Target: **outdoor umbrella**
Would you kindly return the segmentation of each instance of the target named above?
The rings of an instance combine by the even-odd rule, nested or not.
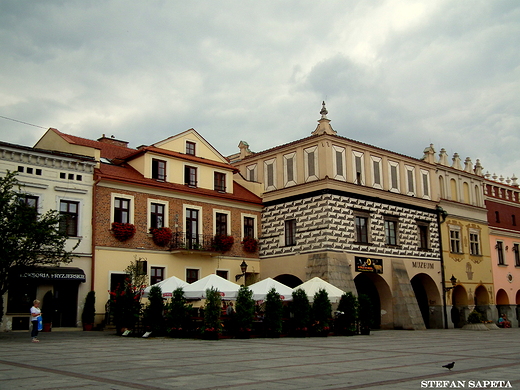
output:
[[[341,297],[345,292],[331,284],[317,277],[311,279],[296,287],[294,290],[299,289],[303,289],[311,302],[312,302],[315,294],[317,292],[321,289],[324,289],[328,294],[329,299],[331,303],[335,303],[339,301]]]
[[[188,283],[174,276],[166,279],[151,286],[145,288],[143,296],[147,298],[152,286],[157,286],[161,288],[163,297],[172,297],[173,291],[180,287],[185,288],[188,284]]]
[[[248,286],[253,292],[253,299],[256,301],[264,300],[269,291],[273,288],[280,294],[282,300],[286,301],[288,300],[292,300],[292,295],[293,289],[271,278],[267,278],[263,280]]]
[[[238,291],[240,287],[239,285],[221,277],[215,274],[211,274],[190,284],[184,288],[184,295],[186,299],[206,299],[206,290],[212,288],[219,291],[223,299],[236,299]]]

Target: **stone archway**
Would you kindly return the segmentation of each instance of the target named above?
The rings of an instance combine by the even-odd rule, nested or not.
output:
[[[294,288],[302,284],[303,282],[301,279],[293,275],[289,274],[283,274],[275,277],[273,279],[291,288]]]
[[[361,294],[366,294],[371,298],[373,309],[373,314],[374,320],[373,329],[394,329],[392,293],[386,281],[380,276],[374,273],[359,273],[354,279],[358,295]]]
[[[452,304],[450,312],[450,319],[452,323],[455,328],[461,328],[466,322],[467,315],[469,314],[468,299],[468,295],[466,289],[461,285],[457,285],[459,286],[455,286],[451,293],[452,295]]]
[[[411,279],[411,283],[424,321],[426,327],[429,328],[442,329],[443,325],[442,302],[440,292],[431,276],[421,273],[416,275]]]

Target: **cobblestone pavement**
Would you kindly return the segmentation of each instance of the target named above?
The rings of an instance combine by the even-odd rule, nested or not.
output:
[[[247,340],[229,339],[210,341],[187,339],[118,337],[112,332],[90,332],[63,330],[40,334],[41,343],[31,343],[28,332],[0,333],[0,389],[151,389],[282,389],[286,390],[315,389],[402,389],[443,388],[507,388],[520,389],[520,328],[487,331],[447,330],[406,331],[375,331],[369,336],[310,338],[251,339]],[[450,371],[440,366],[453,361],[456,366]]]

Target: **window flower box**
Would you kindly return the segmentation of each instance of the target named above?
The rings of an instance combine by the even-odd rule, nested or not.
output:
[[[150,231],[152,235],[152,238],[155,244],[159,246],[163,247],[167,245],[171,242],[173,235],[172,231],[170,228],[166,227],[161,227],[163,228],[151,228]]]
[[[135,235],[136,229],[134,225],[129,223],[125,223],[113,222],[112,225],[112,230],[114,237],[118,240],[122,242],[126,241],[131,238]]]
[[[213,248],[218,251],[222,252],[226,252],[230,250],[234,243],[234,238],[233,236],[223,235],[216,235],[213,240]]]
[[[243,248],[245,252],[251,253],[255,253],[258,249],[258,240],[252,237],[245,237],[242,242]]]

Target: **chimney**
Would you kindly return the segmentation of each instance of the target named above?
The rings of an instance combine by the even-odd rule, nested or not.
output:
[[[111,137],[106,137],[104,133],[103,136],[96,141],[100,142],[105,143],[113,145],[127,148],[129,142],[116,139],[113,134]]]

